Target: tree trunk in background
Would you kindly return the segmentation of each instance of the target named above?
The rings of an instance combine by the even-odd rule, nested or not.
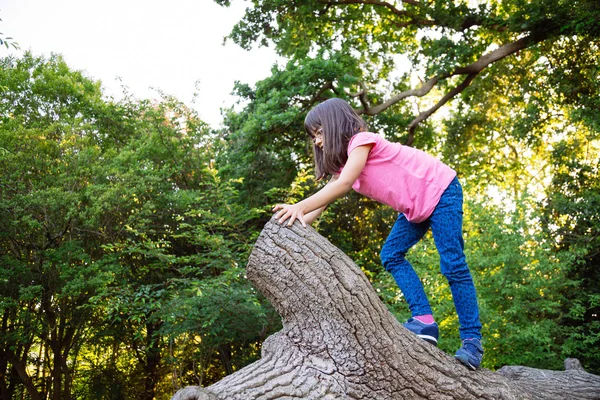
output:
[[[231,360],[231,351],[229,347],[229,345],[219,345],[218,350],[221,362],[225,371],[227,375],[229,375],[233,373],[233,368]]]
[[[563,372],[544,371],[521,367],[505,367],[497,373],[484,369],[473,372],[437,348],[421,340],[404,328],[386,308],[361,270],[342,252],[311,228],[304,228],[297,222],[290,229],[271,220],[265,227],[255,245],[247,267],[247,277],[275,306],[282,318],[283,329],[265,340],[260,360],[206,388],[188,387],[176,393],[171,400],[300,398],[307,399],[540,399],[600,399],[600,378],[575,367]]]
[[[146,358],[144,365],[144,370],[145,374],[144,385],[145,389],[141,399],[146,400],[152,400],[155,398],[156,386],[158,380],[160,361],[161,363],[161,350],[159,341],[157,338],[156,332],[160,329],[160,323],[148,322],[146,324],[146,348],[145,352]]]
[[[59,346],[53,346],[53,362],[51,374],[52,386],[52,400],[61,400],[64,394],[62,390],[62,382],[63,378],[61,364],[62,366],[62,361],[60,351],[55,349]]]
[[[10,395],[8,388],[8,378],[11,372],[7,372],[12,370],[12,365],[10,370],[8,367],[8,362],[7,357],[4,353],[4,351],[0,350],[0,400],[9,399]]]
[[[27,358],[26,352],[20,360],[17,355],[12,352],[12,350],[7,350],[6,355],[9,361],[18,375],[26,390],[31,399],[32,400],[43,400],[43,397],[41,396],[27,372],[27,366],[26,362]]]

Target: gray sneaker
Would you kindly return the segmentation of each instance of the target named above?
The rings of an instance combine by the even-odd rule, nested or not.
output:
[[[480,366],[484,352],[483,348],[479,339],[474,338],[472,339],[466,339],[462,341],[462,347],[456,352],[455,357],[457,359],[466,366],[472,370],[476,370]]]

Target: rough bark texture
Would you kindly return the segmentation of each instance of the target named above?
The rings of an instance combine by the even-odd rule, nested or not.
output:
[[[247,270],[248,279],[271,301],[282,317],[283,329],[266,340],[263,345],[261,359],[206,388],[188,387],[177,392],[171,400],[265,399],[513,399],[600,399],[600,378],[575,367],[563,372],[537,370],[523,367],[505,367],[497,373],[484,369],[473,372],[437,348],[419,339],[403,327],[385,307],[360,269],[342,252],[311,228],[304,228],[297,222],[292,227],[280,226],[272,219],[264,228],[249,259]]]

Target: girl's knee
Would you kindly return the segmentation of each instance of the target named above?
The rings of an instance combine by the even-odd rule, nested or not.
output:
[[[383,265],[386,270],[390,272],[394,269],[399,265],[406,261],[405,259],[406,251],[399,250],[391,246],[387,246],[384,244],[380,253],[380,258]]]
[[[449,283],[458,282],[465,282],[472,281],[472,277],[469,269],[466,262],[458,265],[444,266],[441,267],[441,272],[448,281]]]

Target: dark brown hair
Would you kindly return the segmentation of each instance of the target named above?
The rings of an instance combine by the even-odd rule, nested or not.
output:
[[[353,109],[346,101],[336,98],[332,98],[321,103],[316,106],[310,111],[305,119],[304,125],[307,134],[310,138],[314,139],[319,129],[322,134],[322,148],[316,146],[313,141],[313,149],[315,161],[315,175],[317,180],[321,180],[328,175],[336,175],[345,164],[348,158],[347,150],[348,144],[351,138],[358,133],[368,131],[368,125]]]

